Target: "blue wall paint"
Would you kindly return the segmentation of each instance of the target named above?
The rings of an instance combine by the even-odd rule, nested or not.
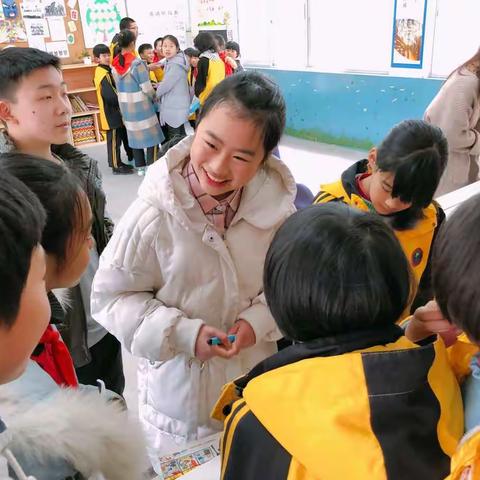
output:
[[[395,77],[277,70],[273,69],[257,69],[273,78],[279,85],[284,93],[287,105],[287,133],[317,141],[361,148],[366,148],[381,141],[392,126],[407,118],[421,118],[426,108],[440,88],[442,81],[438,80]]]

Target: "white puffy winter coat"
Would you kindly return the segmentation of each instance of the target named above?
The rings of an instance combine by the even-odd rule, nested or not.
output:
[[[141,357],[139,371],[139,413],[146,429],[150,445],[159,453],[170,451],[184,442],[200,438],[219,429],[220,425],[209,418],[210,411],[219,396],[222,386],[276,351],[276,341],[281,337],[264,300],[262,281],[264,259],[273,235],[286,218],[294,212],[295,182],[288,168],[273,156],[244,189],[239,209],[223,239],[208,222],[180,172],[189,154],[193,137],[188,137],[150,167],[138,193],[138,197],[124,215],[101,258],[92,293],[92,311],[94,318],[118,338],[133,355]],[[194,358],[195,343],[200,328],[204,323],[226,331],[240,318],[247,320],[255,330],[257,345],[241,352],[238,357],[228,360],[215,358],[203,363]]]

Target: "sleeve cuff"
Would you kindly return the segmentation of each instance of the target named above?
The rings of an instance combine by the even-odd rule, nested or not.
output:
[[[199,319],[193,319],[181,318],[175,326],[172,333],[171,339],[171,343],[175,350],[187,353],[193,357],[195,354],[195,346],[199,331],[205,322]]]
[[[241,313],[238,318],[246,320],[252,327],[255,333],[257,344],[260,340],[273,342],[282,338],[282,334],[276,325],[274,320],[267,306],[261,303],[258,303],[251,306]]]

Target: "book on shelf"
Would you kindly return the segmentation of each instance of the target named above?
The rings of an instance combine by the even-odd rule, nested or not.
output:
[[[80,96],[76,95],[69,95],[69,96],[73,111],[73,113],[80,113],[85,112],[87,113],[91,111],[98,110],[98,105],[89,102],[85,102]]]
[[[81,117],[73,118],[71,123],[72,133],[74,145],[79,145],[79,144],[95,142],[97,141],[94,120],[92,116]]]

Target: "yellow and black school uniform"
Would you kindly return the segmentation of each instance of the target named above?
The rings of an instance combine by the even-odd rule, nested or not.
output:
[[[109,166],[114,170],[122,166],[120,149],[122,142],[129,161],[133,160],[133,153],[128,143],[127,133],[124,125],[118,101],[118,97],[115,84],[110,67],[103,65],[97,65],[95,72],[94,80],[100,112],[100,129],[106,132],[108,159]]]
[[[160,68],[156,69],[149,73],[153,74],[153,78],[151,74],[150,77],[151,79],[154,78],[155,82],[158,83],[162,81],[164,77],[164,70],[163,68]]]
[[[293,345],[260,363],[247,375],[226,386],[211,416],[223,422],[221,480],[261,479],[266,480],[335,480],[342,479],[397,480],[444,479],[449,473],[451,458],[463,433],[463,408],[458,384],[449,366],[447,353],[443,342],[432,337],[421,345],[410,342],[398,326],[393,325],[380,329],[352,333]]]
[[[225,65],[217,53],[210,50],[205,52],[200,55],[197,67],[197,75],[194,87],[195,96],[199,99],[201,105],[203,105],[213,89],[213,88],[225,78]]]
[[[418,289],[413,308],[424,305],[433,298],[431,279],[431,266],[432,246],[440,226],[445,218],[445,214],[441,208],[436,202],[432,202],[428,207],[423,210],[423,217],[413,227],[402,230],[394,228],[395,234],[400,243],[412,269]],[[371,203],[362,196],[357,185],[357,177],[368,173],[368,160],[362,160],[349,167],[343,174],[339,181],[322,186],[314,201],[317,204],[335,201],[340,201],[364,211],[375,211]],[[397,214],[390,216],[383,216],[387,220],[392,220]]]
[[[468,433],[462,440],[455,454],[452,459],[451,473],[447,480],[480,480],[480,427],[477,428]]]

